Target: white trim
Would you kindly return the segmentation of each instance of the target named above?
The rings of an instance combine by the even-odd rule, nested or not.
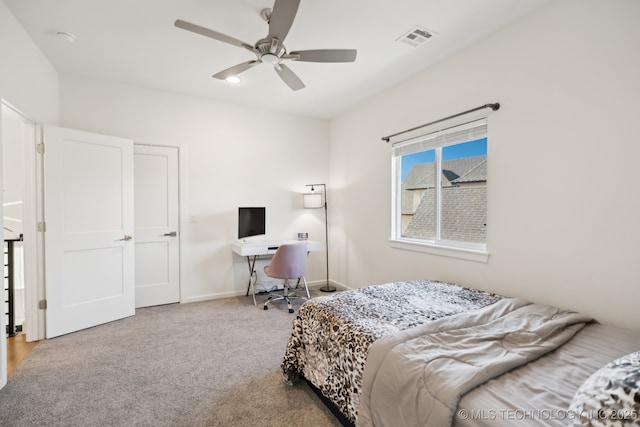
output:
[[[0,342],[0,390],[7,384],[8,370],[7,364],[7,341],[5,337],[6,333],[6,323],[4,314],[7,310],[4,301],[4,297],[0,301],[0,313],[2,313],[0,319],[0,331],[2,331],[3,336]],[[4,116],[2,108],[0,108],[0,165],[2,165],[3,157],[3,116]],[[0,195],[0,214],[4,215],[3,197],[3,191]],[[4,188],[3,179],[3,174],[0,174],[0,187]],[[0,236],[4,243],[4,228],[0,230]]]
[[[38,157],[36,147],[39,142],[39,127],[32,122],[25,122],[25,139],[24,143],[25,157],[24,208],[23,212],[24,248],[25,313],[25,331],[27,343],[44,338],[44,333],[40,333],[42,329],[40,324],[38,304],[38,284],[41,279],[41,273],[38,268],[39,247],[38,240],[41,234],[37,232],[38,197],[37,178]]]
[[[485,243],[461,242],[442,240],[442,149],[453,145],[462,144],[480,137],[488,138],[488,119],[485,111],[480,118],[458,124],[450,124],[442,129],[440,123],[431,133],[418,135],[408,139],[394,143],[391,153],[391,232],[390,241],[395,248],[417,251],[456,258],[486,263],[488,259],[488,254]],[[431,150],[435,152],[434,166],[437,172],[435,178],[435,206],[436,210],[435,227],[435,241],[408,238],[402,237],[402,204],[401,177],[402,171],[401,160],[404,155]],[[453,139],[447,140],[447,135],[452,135]]]
[[[442,192],[442,147],[434,147],[435,155],[435,206],[436,210],[435,227],[435,238],[437,242],[442,239],[442,213],[443,212],[442,205],[443,201]],[[400,205],[400,209],[402,209],[402,205]]]
[[[244,297],[248,298],[252,295],[246,295],[246,291],[242,290],[243,291],[230,291],[206,294],[188,297],[180,302],[186,304],[191,303],[208,301],[226,298],[239,297]],[[321,288],[326,286],[326,279],[319,279],[321,280],[309,281],[308,280],[307,285],[310,290],[318,290]],[[352,289],[341,283],[330,280],[329,284],[334,286],[341,290],[347,290]]]
[[[38,232],[36,227],[36,275],[37,279],[36,284],[35,301],[29,302],[30,306],[37,314],[37,327],[33,332],[33,338],[39,340],[45,339],[46,335],[46,310],[39,308],[38,301],[46,299],[45,254],[45,232]],[[39,222],[45,223],[44,208],[44,155],[36,152],[35,157],[35,198],[36,224]],[[44,133],[42,125],[36,124],[36,137],[34,145],[44,143]],[[29,332],[27,332],[27,339],[30,339]],[[29,331],[29,326],[26,330]]]
[[[399,185],[395,184],[401,180],[401,157],[391,155],[391,160],[391,222],[390,226],[391,236],[393,237],[401,235],[401,191],[397,191]]]
[[[451,246],[440,245],[423,241],[403,239],[403,240],[390,239],[389,241],[392,248],[426,253],[441,256],[471,261],[483,263],[488,263],[489,257],[489,253],[484,249],[477,249],[465,247]]]
[[[227,298],[235,297],[244,296],[244,293],[239,292],[235,291],[226,291],[228,292],[223,292],[206,294],[188,297],[181,300],[181,303],[188,303],[201,302],[220,299]]]

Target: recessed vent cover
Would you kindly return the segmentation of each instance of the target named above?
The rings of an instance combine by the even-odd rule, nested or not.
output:
[[[410,45],[416,47],[422,44],[434,35],[437,34],[436,33],[419,26],[417,26],[396,40]]]

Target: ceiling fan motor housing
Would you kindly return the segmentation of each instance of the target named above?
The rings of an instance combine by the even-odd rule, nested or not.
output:
[[[268,39],[261,39],[256,43],[255,48],[260,54],[262,56],[266,54],[273,54],[279,58],[287,52],[283,44],[278,43],[278,45],[274,47],[272,40]]]

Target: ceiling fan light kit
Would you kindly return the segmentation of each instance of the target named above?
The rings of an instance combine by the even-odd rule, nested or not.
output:
[[[261,16],[265,22],[269,23],[271,15],[271,9],[267,8],[263,9],[262,9],[260,14]]]
[[[236,76],[230,76],[225,79],[226,82],[236,85],[241,83],[242,81],[242,79],[240,77]]]
[[[213,77],[222,80],[227,80],[257,65],[262,63],[271,65],[282,80],[289,88],[295,91],[302,89],[305,85],[295,73],[282,62],[289,60],[294,61],[329,63],[335,63],[354,62],[358,52],[354,49],[322,49],[288,52],[283,43],[293,23],[301,0],[275,0],[273,10],[263,9],[259,15],[268,23],[269,29],[267,37],[256,42],[253,46],[234,38],[210,29],[193,24],[179,19],[175,21],[175,26],[216,40],[249,50],[255,55],[256,59],[239,64],[216,73]]]

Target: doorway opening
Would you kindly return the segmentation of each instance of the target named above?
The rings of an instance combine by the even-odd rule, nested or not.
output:
[[[2,127],[2,173],[4,288],[4,299],[3,322],[7,343],[7,366],[11,371],[35,345],[34,341],[38,341],[38,314],[35,308],[38,293],[36,261],[36,177],[35,171],[36,165],[36,125],[3,100],[1,107]]]

